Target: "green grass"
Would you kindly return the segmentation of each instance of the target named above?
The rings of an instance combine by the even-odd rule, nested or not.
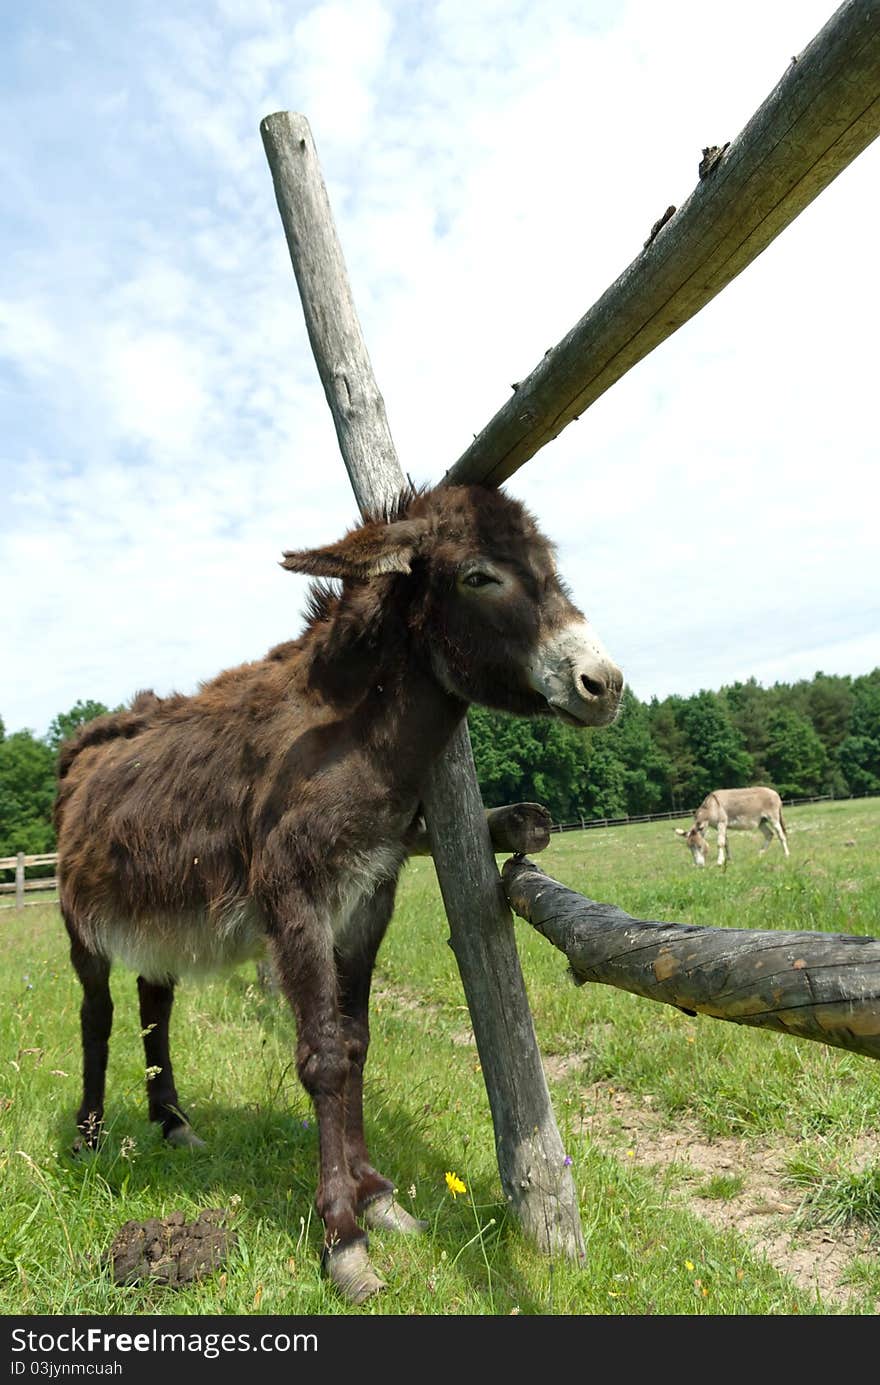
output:
[[[311,1110],[294,1072],[292,1022],[282,1002],[256,987],[252,968],[200,987],[181,985],[171,1030],[181,1097],[209,1148],[204,1152],[169,1151],[147,1120],[134,977],[114,972],[115,1021],[108,1080],[108,1139],[98,1156],[78,1161],[69,1155],[79,1091],[78,984],[69,966],[63,927],[53,904],[0,912],[4,957],[0,987],[0,1313],[577,1314],[814,1314],[838,1311],[772,1269],[733,1231],[716,1231],[681,1204],[686,1175],[678,1165],[640,1169],[589,1134],[598,1083],[643,1101],[672,1126],[686,1116],[709,1138],[774,1139],[788,1151],[790,1183],[813,1221],[864,1227],[866,1253],[851,1268],[852,1312],[872,1313],[880,1284],[875,1255],[880,1191],[879,1167],[854,1152],[877,1143],[880,1091],[872,1061],[808,1041],[697,1017],[603,986],[576,987],[567,979],[565,958],[519,920],[516,935],[540,1047],[547,1060],[577,1058],[552,1085],[554,1106],[579,1193],[588,1257],[585,1268],[546,1259],[527,1246],[505,1208],[498,1177],[491,1120],[432,863],[416,858],[406,869],[394,922],[380,954],[367,1081],[368,1136],[375,1163],[397,1181],[400,1199],[431,1226],[421,1239],[372,1234],[372,1260],[390,1288],[360,1310],[343,1305],[318,1273],[321,1229],[313,1210],[317,1144]],[[549,874],[595,899],[613,901],[637,917],[750,928],[803,928],[880,936],[879,800],[788,809],[792,858],[786,862],[776,844],[759,859],[759,839],[737,834],[728,871],[695,869],[669,822],[557,836],[540,859]],[[225,1273],[177,1290],[113,1287],[102,1256],[123,1221],[213,1206],[231,1209],[239,1240]],[[737,1175],[703,1182],[700,1196],[737,1202]],[[456,1171],[469,1191],[453,1199],[446,1186],[445,1171]]]
[[[696,1195],[711,1200],[726,1200],[736,1198],[743,1190],[746,1183],[741,1175],[714,1175],[696,1190]]]
[[[791,1185],[804,1193],[799,1215],[806,1223],[830,1226],[846,1226],[857,1224],[876,1230],[880,1229],[880,1165],[874,1164],[865,1168],[849,1167],[840,1154],[806,1147],[787,1162],[787,1176]]]

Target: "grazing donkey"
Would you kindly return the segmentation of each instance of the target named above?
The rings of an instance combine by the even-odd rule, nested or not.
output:
[[[674,828],[676,834],[684,838],[691,852],[695,865],[705,867],[708,848],[706,829],[710,827],[717,829],[718,865],[724,867],[731,856],[726,837],[728,830],[754,830],[759,828],[765,840],[761,848],[762,854],[777,836],[786,857],[790,855],[782,812],[781,798],[775,790],[765,787],[753,787],[740,789],[714,791],[707,796],[696,811],[694,821],[689,830]]]
[[[316,1207],[326,1228],[322,1264],[341,1293],[356,1304],[383,1287],[367,1256],[367,1228],[423,1229],[393,1198],[393,1184],[370,1164],[363,1129],[363,1071],[368,1049],[368,998],[375,957],[392,912],[398,873],[421,832],[420,805],[427,774],[473,701],[517,714],[554,716],[577,727],[608,725],[619,710],[623,678],[560,581],[550,546],[525,508],[502,491],[477,486],[448,486],[406,494],[389,515],[363,522],[326,548],[284,553],[283,568],[341,582],[312,584],[305,632],[256,661],[223,672],[192,696],[140,694],[129,709],[90,722],[61,750],[56,808],[61,906],[82,988],[83,1094],[77,1118],[81,1141],[92,1147],[100,1140],[112,1005],[108,981],[113,958],[131,966],[137,976],[148,1076],[148,1112],[172,1145],[199,1145],[178,1099],[169,1053],[169,1021],[176,978],[240,962],[266,944],[295,1018],[297,1071],[315,1109],[320,1144]]]

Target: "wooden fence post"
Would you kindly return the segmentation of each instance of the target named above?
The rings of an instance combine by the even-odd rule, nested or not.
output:
[[[497,1157],[503,1190],[526,1235],[543,1251],[582,1260],[585,1250],[574,1183],[554,1117],[517,954],[512,916],[505,901],[476,781],[467,727],[462,725],[432,776],[425,800],[427,826],[493,1116]],[[380,511],[406,487],[353,303],[349,282],[309,124],[300,114],[281,112],[265,117],[260,127],[313,352],[353,490],[362,513]]]
[[[16,910],[23,909],[24,905],[25,879],[25,853],[19,852],[16,857],[15,878],[15,884]]]

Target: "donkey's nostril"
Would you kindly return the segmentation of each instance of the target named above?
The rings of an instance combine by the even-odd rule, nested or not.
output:
[[[606,689],[605,683],[601,681],[582,674],[581,677],[581,683],[588,694],[598,698],[604,696]]]

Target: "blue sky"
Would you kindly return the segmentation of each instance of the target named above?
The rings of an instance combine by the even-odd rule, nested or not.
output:
[[[313,128],[365,335],[403,468],[418,482],[437,481],[522,378],[636,256],[654,220],[693,190],[702,146],[732,140],[834,7],[814,0],[742,1],[732,25],[721,7],[698,4],[361,0],[212,0],[199,4],[33,3],[0,11],[0,176],[4,192],[0,237],[0,713],[9,732],[26,726],[40,734],[80,697],[118,704],[143,686],[182,691],[298,632],[306,582],[277,567],[282,549],[330,542],[353,522],[356,510],[308,343],[258,128],[262,116],[284,108],[305,113]],[[765,684],[825,672],[860,674],[880,664],[876,523],[878,290],[876,224],[880,142],[873,144],[718,298],[638,366],[509,482],[556,541],[568,582],[640,698],[690,692],[754,675]]]

